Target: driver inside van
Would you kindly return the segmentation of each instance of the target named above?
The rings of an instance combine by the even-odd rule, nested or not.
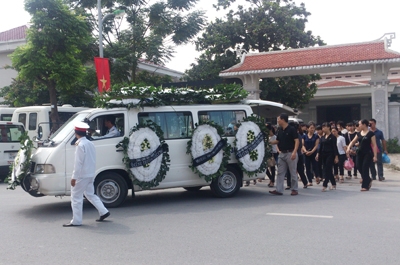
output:
[[[107,138],[116,137],[120,136],[120,133],[116,127],[115,123],[116,117],[113,115],[106,115],[104,119],[104,126],[108,128],[107,132],[104,136],[96,137],[96,139]]]

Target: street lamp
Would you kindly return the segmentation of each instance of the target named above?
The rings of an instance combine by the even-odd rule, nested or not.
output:
[[[103,22],[108,18],[112,16],[119,18],[124,17],[122,16],[126,13],[125,12],[124,10],[116,10],[111,13],[108,14],[102,18],[101,5],[101,0],[97,0],[98,14],[99,33],[99,57],[102,58],[103,58],[103,38],[102,34],[103,28]]]

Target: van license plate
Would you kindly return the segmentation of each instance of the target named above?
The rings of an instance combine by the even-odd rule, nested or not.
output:
[[[15,153],[9,153],[9,158],[10,160],[14,160],[17,154],[17,152],[13,152]]]

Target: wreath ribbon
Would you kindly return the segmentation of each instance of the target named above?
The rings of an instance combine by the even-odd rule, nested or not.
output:
[[[227,140],[225,139],[221,139],[210,152],[209,152],[194,159],[193,160],[193,166],[196,167],[205,163],[211,159],[213,157],[227,144]]]
[[[254,140],[253,142],[249,144],[238,150],[236,154],[236,158],[239,159],[245,156],[255,149],[264,139],[264,133],[262,132],[260,132]]]
[[[130,167],[132,168],[144,166],[151,163],[154,160],[165,152],[168,152],[168,145],[166,144],[161,144],[163,145],[159,145],[157,149],[154,152],[147,156],[135,159],[130,159]]]

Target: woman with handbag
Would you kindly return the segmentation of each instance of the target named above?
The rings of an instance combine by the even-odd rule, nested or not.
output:
[[[275,174],[276,170],[275,167],[278,161],[278,156],[279,154],[277,150],[277,146],[276,144],[272,144],[271,147],[272,147],[271,152],[272,150],[272,155],[268,162],[268,167],[266,171],[266,173],[270,181],[268,185],[268,187],[274,187],[275,178]],[[267,123],[267,128],[269,132],[269,142],[273,142],[276,140],[276,136],[275,133],[276,133],[275,129],[272,125],[268,124]]]
[[[358,142],[359,146],[357,152],[357,162],[358,170],[360,173],[362,178],[362,182],[361,191],[368,191],[371,187],[372,181],[369,175],[369,167],[371,163],[377,161],[377,151],[376,138],[374,133],[368,129],[369,124],[368,120],[364,119],[364,120],[359,121],[359,131],[355,137],[350,143],[348,147],[346,153],[349,157],[351,148]]]
[[[346,127],[348,131],[345,135],[346,145],[349,146],[350,142],[354,139],[357,133],[355,130],[355,127],[354,122],[349,122]],[[349,151],[350,157],[354,163],[354,169],[353,167],[354,173],[354,178],[357,179],[357,171],[356,156],[357,144],[358,146],[357,142],[355,147],[354,145]],[[346,179],[351,179],[352,177],[352,170],[348,170],[348,177],[347,175]]]
[[[313,174],[314,174],[317,181],[317,185],[319,182],[319,176],[318,163],[315,159],[320,140],[319,136],[315,133],[315,125],[313,122],[309,122],[308,125],[308,130],[307,134],[303,135],[302,139],[302,143],[303,145],[302,149],[305,159],[306,174],[308,179],[308,186],[313,186],[312,180],[313,178]]]

